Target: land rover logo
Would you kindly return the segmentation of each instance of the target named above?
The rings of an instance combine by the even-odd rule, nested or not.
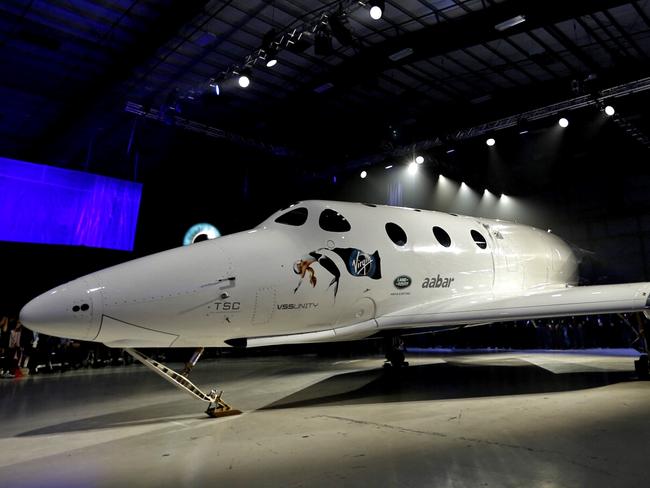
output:
[[[403,275],[396,277],[394,281],[394,285],[396,288],[403,289],[408,287],[411,285],[412,281],[410,277],[405,275]]]

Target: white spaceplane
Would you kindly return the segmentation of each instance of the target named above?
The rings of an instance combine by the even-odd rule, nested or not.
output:
[[[423,210],[330,201],[304,201],[276,213],[254,229],[154,254],[81,277],[47,292],[29,302],[21,311],[20,320],[30,329],[50,335],[103,343],[111,347],[124,348],[162,376],[194,395],[213,404],[212,412],[227,411],[227,406],[214,390],[206,395],[183,376],[132,349],[146,347],[262,346],[284,344],[343,341],[503,321],[584,314],[646,311],[650,310],[650,283],[591,286],[576,286],[578,261],[569,245],[549,232],[514,223]]]

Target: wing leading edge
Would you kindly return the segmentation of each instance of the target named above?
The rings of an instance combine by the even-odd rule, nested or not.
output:
[[[343,341],[361,339],[377,334],[383,330],[398,329],[429,329],[459,325],[476,325],[502,321],[607,313],[638,312],[650,313],[650,283],[632,283],[627,284],[590,286],[548,289],[524,293],[520,295],[496,296],[492,294],[464,296],[448,300],[427,303],[382,316],[353,325],[306,333],[275,336],[253,337],[228,341],[227,343],[240,341],[250,347],[284,344]]]
[[[379,317],[377,321],[380,329],[420,327],[430,325],[454,325],[579,315],[647,311],[650,307],[650,283],[631,283],[627,284],[588,286],[549,289],[528,292],[518,295],[500,296],[492,294],[481,296],[460,297],[445,301],[423,304]]]

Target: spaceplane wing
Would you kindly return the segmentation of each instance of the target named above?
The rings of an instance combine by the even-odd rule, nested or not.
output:
[[[257,346],[280,344],[342,341],[454,326],[469,326],[499,321],[597,313],[632,312],[650,310],[650,283],[589,286],[576,286],[578,262],[570,246],[553,233],[514,223],[414,209],[331,201],[305,201],[277,212],[254,229],[158,253],[86,275],[47,292],[29,302],[21,311],[21,321],[30,329],[51,335],[96,342],[121,348],[156,347]]]

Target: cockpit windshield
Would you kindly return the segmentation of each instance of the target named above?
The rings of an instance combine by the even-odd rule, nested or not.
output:
[[[291,210],[281,215],[275,219],[275,222],[287,225],[296,226],[300,226],[304,224],[307,220],[308,216],[308,211],[305,207],[300,207]]]
[[[333,232],[346,232],[351,230],[351,226],[347,219],[339,213],[334,210],[330,209],[324,209],[320,215],[319,220],[319,225],[323,230]]]

